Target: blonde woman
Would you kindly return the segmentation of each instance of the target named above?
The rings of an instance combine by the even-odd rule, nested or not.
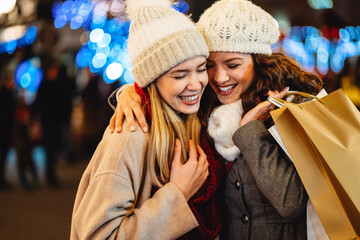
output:
[[[136,92],[140,96],[145,112],[146,119],[150,127],[148,134],[138,130],[131,132],[126,130],[119,134],[111,134],[107,128],[80,182],[74,205],[71,228],[71,239],[215,239],[219,236],[221,215],[220,206],[220,191],[224,174],[221,157],[215,153],[201,129],[199,120],[196,115],[200,105],[200,100],[208,81],[205,64],[208,51],[205,41],[192,22],[184,15],[175,11],[168,0],[140,1],[130,0],[127,4],[127,12],[131,20],[128,46],[135,80]]]

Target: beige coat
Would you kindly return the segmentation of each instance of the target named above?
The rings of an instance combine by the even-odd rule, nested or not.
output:
[[[176,185],[170,182],[160,189],[150,199],[151,189],[151,182],[144,158],[144,149],[148,135],[143,133],[138,126],[133,134],[128,131],[127,123],[124,124],[122,134],[115,133],[111,134],[107,128],[106,131],[81,179],[75,201],[72,218],[71,231],[71,239],[146,239],[173,239],[177,238],[198,226],[197,222],[182,193]]]

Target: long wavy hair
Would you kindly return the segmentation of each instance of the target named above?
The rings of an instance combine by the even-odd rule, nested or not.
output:
[[[149,133],[149,140],[147,144],[146,155],[146,160],[147,158],[151,178],[154,185],[160,187],[169,182],[170,176],[170,169],[173,158],[175,139],[178,138],[181,144],[181,162],[186,163],[188,159],[188,140],[192,139],[196,145],[200,143],[200,132],[201,126],[198,118],[196,114],[185,115],[176,113],[161,97],[156,86],[155,81],[147,87],[150,96],[151,108],[151,117],[152,115],[151,125]]]
[[[268,97],[263,95],[269,90],[276,90],[281,91],[284,87],[289,86],[291,90],[306,92],[312,94],[317,94],[321,89],[323,85],[323,82],[318,75],[303,70],[296,61],[282,53],[273,53],[272,55],[256,54],[251,54],[254,64],[254,79],[249,87],[240,97],[242,101],[244,109],[244,115],[256,105],[255,99],[258,97],[263,101]],[[207,127],[207,121],[214,107],[221,105],[216,95],[209,85],[205,90],[198,115],[199,115],[202,125]],[[298,97],[292,100],[296,102]]]

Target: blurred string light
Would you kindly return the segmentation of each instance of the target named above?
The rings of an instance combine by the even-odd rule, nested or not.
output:
[[[297,27],[292,27],[289,35],[284,38],[282,44],[283,50],[298,61],[303,67],[305,69],[309,71],[316,71],[321,74],[325,75],[330,69],[336,73],[340,72],[342,69],[346,58],[352,57],[360,55],[360,26],[354,27],[355,26],[350,26],[340,29],[333,29],[329,30],[325,28],[319,30],[311,26],[303,27]]]
[[[54,2],[52,6],[52,13],[54,20],[54,24],[56,28],[61,28],[69,24],[71,29],[83,28],[85,32],[81,35],[80,40],[82,47],[78,52],[75,59],[76,65],[80,68],[89,68],[91,72],[101,75],[106,83],[112,83],[118,80],[122,83],[133,83],[134,79],[131,73],[131,65],[127,47],[127,42],[129,31],[130,22],[126,20],[124,16],[125,4],[123,0],[96,1],[86,0],[68,0],[64,2],[59,1]],[[184,1],[179,1],[172,7],[178,11],[183,12],[188,11],[189,5]]]
[[[308,0],[308,4],[309,4],[311,8],[316,9],[329,9],[333,7],[333,1],[331,0]]]
[[[23,25],[18,25],[20,26],[15,26],[6,28],[0,31],[0,54],[2,53],[6,53],[11,54],[19,47],[24,47],[28,45],[30,45],[35,41],[37,33],[37,29],[36,26],[31,26],[27,27]]]

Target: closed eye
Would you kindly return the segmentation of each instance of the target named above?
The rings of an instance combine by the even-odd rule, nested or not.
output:
[[[178,80],[183,79],[186,75],[187,74],[181,76],[177,76],[173,77],[173,78]]]
[[[227,66],[229,67],[227,68],[233,69],[239,66],[241,64],[232,64]]]

